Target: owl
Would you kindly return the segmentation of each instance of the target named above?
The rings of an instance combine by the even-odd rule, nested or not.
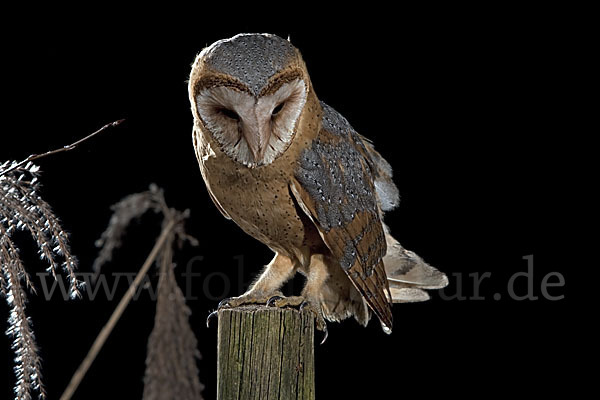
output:
[[[211,199],[223,215],[273,251],[275,256],[244,294],[221,301],[219,308],[253,304],[265,304],[276,307],[298,307],[315,313],[317,328],[326,332],[326,321],[340,321],[352,316],[365,327],[374,312],[386,334],[392,331],[392,303],[428,300],[429,296],[423,289],[438,289],[448,284],[446,276],[400,245],[383,222],[383,214],[399,205],[399,192],[392,180],[392,168],[367,139],[356,132],[345,118],[317,97],[301,54],[289,41],[271,34],[240,34],[228,39],[218,41],[201,51],[193,63],[188,89],[194,121],[193,144],[203,179]],[[307,278],[301,295],[285,297],[280,290],[283,284],[299,272]]]

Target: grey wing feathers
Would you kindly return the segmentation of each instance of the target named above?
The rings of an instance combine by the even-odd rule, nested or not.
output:
[[[329,107],[324,105],[323,127],[309,147],[305,148],[300,157],[294,180],[290,188],[297,201],[315,224],[323,240],[340,266],[350,279],[358,291],[386,327],[386,332],[391,331],[392,325],[391,303],[387,294],[388,284],[382,259],[386,252],[385,236],[374,185],[375,177],[371,159],[365,147],[364,143],[344,118]]]
[[[428,264],[420,257],[412,251],[406,249],[395,239],[391,236],[388,226],[384,225],[387,249],[383,259],[390,290],[391,300],[395,303],[417,302],[429,300],[429,295],[422,289],[439,289],[447,286],[448,282],[446,275]],[[362,141],[367,152],[375,179],[374,184],[379,206],[382,213],[393,209],[399,205],[400,198],[398,189],[392,179],[393,173],[390,165],[374,148],[372,144],[368,139],[358,135]]]
[[[375,150],[371,141],[355,131],[344,117],[325,103],[320,102],[324,112],[323,121],[323,126],[328,131],[341,136],[349,136],[357,146],[357,150],[362,154],[370,169],[372,174],[379,207],[383,211],[388,211],[393,209],[399,205],[399,192],[396,186],[392,180],[392,169],[389,163]]]
[[[405,249],[391,236],[387,227],[382,222],[385,232],[385,237],[387,249],[383,261],[392,299],[394,303],[425,301],[429,299],[429,295],[422,289],[437,289],[445,287],[448,283],[446,275],[426,263],[423,259],[413,252]],[[399,192],[392,179],[393,173],[390,165],[374,148],[369,140],[356,132],[344,117],[322,101],[321,104],[324,112],[323,125],[326,130],[340,136],[344,136],[356,143],[356,149],[363,157],[371,173],[381,219],[383,216],[383,212],[391,210],[398,206],[400,199]]]

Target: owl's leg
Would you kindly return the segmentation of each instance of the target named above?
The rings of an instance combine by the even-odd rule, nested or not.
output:
[[[219,304],[219,308],[226,308],[236,307],[249,304],[266,304],[268,300],[274,296],[282,296],[280,289],[294,274],[296,270],[294,263],[290,258],[277,253],[272,261],[267,265],[259,277],[251,286],[249,290],[240,296],[225,299]]]
[[[322,309],[321,302],[321,296],[324,285],[330,275],[325,260],[325,256],[321,254],[313,254],[311,258],[305,286],[300,296],[293,296],[287,297],[275,296],[269,300],[268,304],[273,306],[280,307],[290,306],[295,307],[299,306],[300,310],[306,310],[312,312],[315,316],[317,329],[325,332],[324,342],[327,337],[327,328]]]

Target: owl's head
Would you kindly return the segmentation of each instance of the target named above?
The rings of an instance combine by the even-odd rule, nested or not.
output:
[[[189,83],[189,91],[194,117],[208,134],[218,143],[222,151],[237,162],[251,168],[270,164],[286,150],[292,141],[310,89],[310,83],[305,65],[299,52],[289,41],[274,35],[264,34],[241,34],[228,39],[218,41],[203,50],[197,57],[194,63]]]

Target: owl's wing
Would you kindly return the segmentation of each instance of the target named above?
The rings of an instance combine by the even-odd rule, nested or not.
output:
[[[316,225],[325,243],[360,293],[388,331],[392,329],[392,318],[389,288],[383,261],[386,251],[386,239],[379,211],[375,185],[375,178],[364,143],[340,115],[324,107],[325,115],[322,129],[309,147],[303,151],[290,189],[300,206]],[[343,119],[328,123],[326,117]]]

